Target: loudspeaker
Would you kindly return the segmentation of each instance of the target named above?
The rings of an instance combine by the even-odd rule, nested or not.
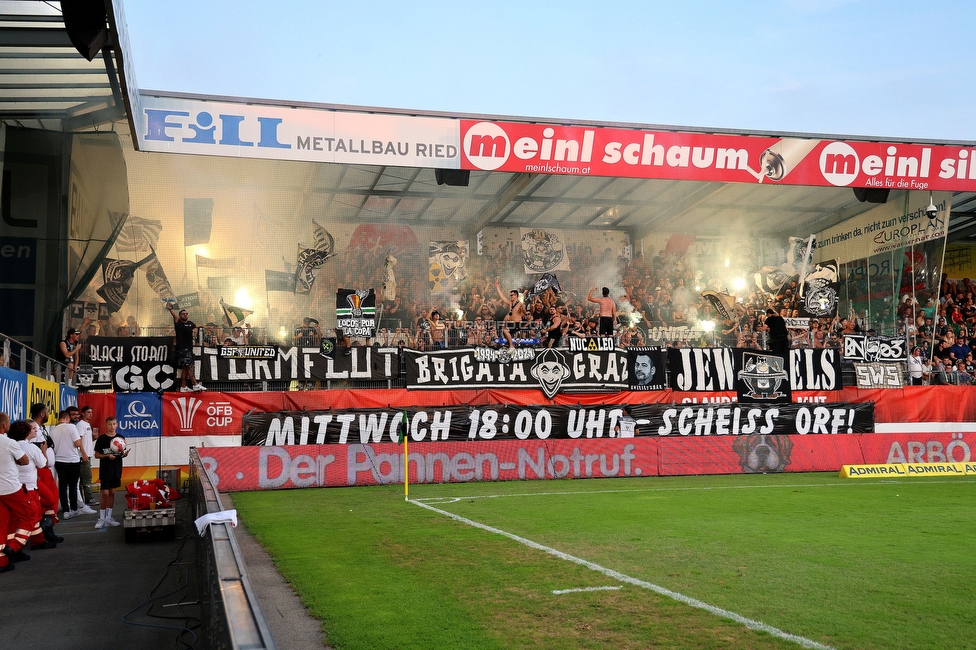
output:
[[[107,23],[107,15],[104,0],[62,0],[61,5],[63,20],[69,38],[80,54],[90,62],[94,59],[108,40],[109,35]]]
[[[465,187],[469,185],[470,174],[470,170],[435,169],[435,179],[438,185],[458,186]]]
[[[852,188],[855,196],[859,202],[865,202],[881,204],[886,204],[890,190],[888,189],[864,188]]]

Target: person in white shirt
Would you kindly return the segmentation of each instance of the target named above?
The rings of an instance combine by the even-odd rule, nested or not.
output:
[[[90,459],[84,449],[77,427],[70,422],[70,415],[66,410],[59,413],[58,424],[51,430],[50,434],[54,444],[55,460],[55,469],[58,476],[60,502],[64,520],[84,514],[78,507],[78,484],[81,466],[81,462]]]
[[[93,415],[92,407],[86,405],[79,410],[77,406],[71,406],[66,409],[71,415],[71,420],[78,430],[81,437],[83,450],[89,457],[88,461],[82,461],[79,480],[81,493],[81,512],[85,514],[95,514],[94,510],[90,507],[92,500],[91,481],[92,483],[91,462],[94,452],[94,441],[93,432],[90,422]]]
[[[30,460],[17,443],[6,435],[10,425],[8,414],[0,412],[0,532],[0,574],[14,569],[12,562],[30,560],[29,556],[23,552],[23,545],[28,531],[24,527],[31,514],[27,492],[20,478],[18,466],[29,464]],[[5,538],[3,533],[9,530],[15,531]]]
[[[639,431],[636,420],[632,415],[632,411],[631,406],[627,405],[623,407],[623,414],[618,418],[615,430],[618,438],[632,438],[638,435]]]
[[[915,347],[908,359],[908,370],[909,372],[911,385],[922,385],[923,383],[925,371],[920,347]]]
[[[43,452],[29,438],[34,439],[35,433],[30,421],[21,420],[11,424],[7,436],[17,442],[30,461],[28,464],[19,466],[20,479],[27,491],[32,513],[30,520],[24,528],[30,531],[29,536],[32,550],[56,549],[56,543],[47,541],[41,525],[43,514],[40,497],[38,490],[38,469],[46,466],[47,460]]]

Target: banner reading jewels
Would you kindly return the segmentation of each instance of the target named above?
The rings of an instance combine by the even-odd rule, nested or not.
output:
[[[538,388],[551,400],[557,393],[574,391],[603,392],[621,391],[628,387],[628,356],[626,350],[574,352],[552,349],[519,348],[513,349],[476,348],[470,349],[425,352],[405,349],[407,389],[486,388]]]
[[[623,412],[621,405],[600,405],[585,407],[549,406],[506,406],[476,407],[464,406],[393,409],[358,409],[327,411],[304,411],[258,412],[244,415],[242,421],[242,444],[268,446],[318,444],[371,444],[396,441],[406,412],[408,434],[413,442],[617,438],[616,426]],[[836,434],[867,433],[874,431],[874,402],[858,403],[751,405],[722,404],[688,405],[645,404],[631,406],[638,436],[675,436],[770,435],[823,433]]]
[[[203,382],[265,381],[386,380],[399,376],[399,361],[397,348],[376,348],[368,346],[351,346],[349,355],[337,354],[330,358],[322,355],[319,347],[252,346],[239,348],[227,347],[211,347],[195,348],[197,376]]]
[[[111,389],[117,392],[134,391],[132,392],[166,390],[176,386],[176,379],[172,337],[88,337],[85,347],[87,362],[80,363],[76,378],[79,389]]]
[[[843,387],[839,352],[834,349],[803,348],[790,350],[788,355],[780,356],[767,352],[742,348],[668,348],[667,353],[670,386],[673,390],[683,392],[737,391],[741,394],[750,394],[754,399],[790,401],[790,392],[807,390],[828,391],[839,390]]]

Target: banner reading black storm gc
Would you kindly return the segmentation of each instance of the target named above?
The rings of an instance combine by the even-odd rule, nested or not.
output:
[[[477,348],[428,352],[405,350],[408,389],[491,388],[538,388],[551,400],[557,393],[566,391],[611,392],[625,390],[628,386],[628,351],[619,349],[593,352],[570,352],[565,350],[521,348],[512,351]]]
[[[327,411],[294,411],[248,413],[242,419],[242,444],[246,446],[266,446],[320,444],[369,444],[398,441],[404,414],[407,420],[407,434],[413,442],[511,440],[531,440],[665,436],[727,436],[870,433],[874,431],[874,403],[854,403],[755,405],[725,404],[633,404],[630,409],[637,424],[633,435],[621,435],[617,425],[623,413],[623,405],[559,406],[514,406],[492,405],[479,406],[411,407],[403,409],[358,409]]]

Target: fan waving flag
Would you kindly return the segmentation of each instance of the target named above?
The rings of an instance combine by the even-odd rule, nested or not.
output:
[[[253,310],[249,310],[227,304],[226,304],[221,297],[219,303],[224,313],[224,316],[229,326],[233,327],[244,321],[248,316],[254,313]]]

